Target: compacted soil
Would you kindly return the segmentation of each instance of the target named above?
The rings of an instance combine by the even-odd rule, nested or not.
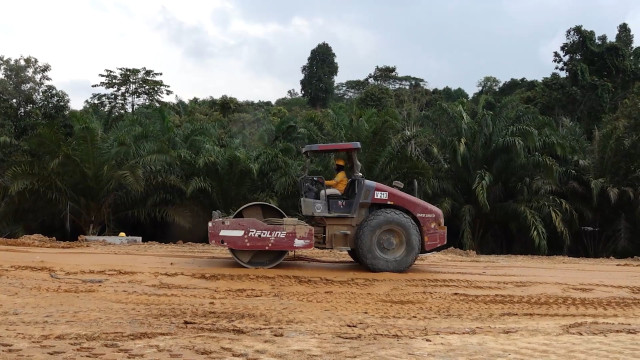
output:
[[[520,256],[481,256],[453,249],[421,256],[407,274],[370,273],[351,261],[345,253],[316,250],[294,253],[274,269],[245,269],[236,264],[225,250],[206,244],[168,244],[110,245],[80,242],[62,243],[36,235],[16,240],[0,239],[0,359],[189,359],[212,358],[273,359],[416,359],[421,358],[454,359],[536,358],[543,359],[640,359],[640,259],[590,259]]]

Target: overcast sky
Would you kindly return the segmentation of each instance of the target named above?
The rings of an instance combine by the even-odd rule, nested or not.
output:
[[[100,81],[98,74],[117,67],[145,67],[163,73],[162,78],[180,98],[229,95],[244,100],[273,100],[285,96],[288,89],[299,89],[300,69],[315,46],[324,41],[330,44],[336,54],[339,67],[337,82],[363,78],[378,65],[396,65],[400,74],[424,78],[431,87],[461,87],[471,94],[478,80],[489,74],[503,80],[514,78],[540,79],[553,71],[552,54],[562,43],[567,29],[577,24],[613,38],[620,23],[627,22],[634,33],[640,32],[640,1],[592,0],[558,0],[406,1],[402,0],[302,1],[255,0],[238,1],[212,0],[78,1],[22,0],[3,2],[0,14],[0,54],[11,58],[30,55],[52,66],[51,75],[54,85],[68,93],[74,108],[79,108],[94,90],[89,86]]]

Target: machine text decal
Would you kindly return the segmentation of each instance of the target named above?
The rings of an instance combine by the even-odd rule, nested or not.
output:
[[[251,229],[248,234],[248,236],[255,237],[269,237],[269,238],[273,237],[277,237],[284,238],[286,233],[287,232],[281,231],[263,231],[259,230]]]
[[[425,214],[419,213],[418,212],[417,217],[426,217],[431,218],[435,217],[435,214]]]
[[[374,196],[374,198],[379,199],[388,199],[388,192],[375,191]]]

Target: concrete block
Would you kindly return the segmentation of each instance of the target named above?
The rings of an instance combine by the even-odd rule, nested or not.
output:
[[[119,236],[85,236],[85,241],[105,241],[112,244],[125,244],[142,243],[142,237],[130,236],[123,236],[125,237]]]

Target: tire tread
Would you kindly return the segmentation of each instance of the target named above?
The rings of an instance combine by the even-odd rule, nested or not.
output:
[[[404,272],[410,268],[417,258],[420,252],[420,233],[418,228],[414,221],[405,213],[399,210],[390,208],[383,208],[373,212],[359,225],[356,235],[356,247],[358,256],[360,263],[371,271],[376,272]],[[391,218],[407,231],[405,242],[406,241],[409,253],[400,260],[392,262],[377,256],[371,250],[371,239],[364,238],[378,227],[384,224],[384,219],[389,219]]]

